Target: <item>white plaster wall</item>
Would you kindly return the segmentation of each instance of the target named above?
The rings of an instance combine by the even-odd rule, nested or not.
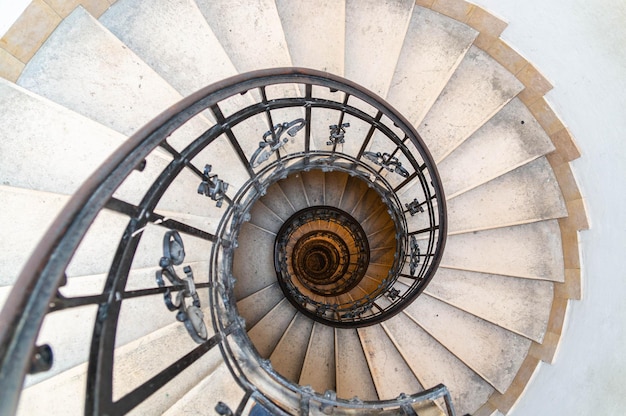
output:
[[[626,138],[626,0],[476,0],[472,1],[504,18],[509,24],[502,37],[537,67],[556,86],[546,97],[574,135],[584,156],[571,164],[586,202],[591,229],[580,233],[583,267],[583,300],[571,302],[560,350],[553,365],[541,364],[527,390],[511,414],[515,416],[538,415],[626,415]]]
[[[30,0],[0,0],[0,36],[3,36],[28,5],[30,2]]]

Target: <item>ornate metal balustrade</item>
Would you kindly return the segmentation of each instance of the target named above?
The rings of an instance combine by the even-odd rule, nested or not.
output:
[[[441,398],[450,406],[450,397],[443,385],[415,395],[379,402],[337,399],[333,392],[317,393],[286,380],[261,358],[247,336],[245,324],[238,313],[234,291],[238,276],[233,276],[233,258],[242,224],[250,218],[249,210],[271,185],[295,172],[316,169],[344,172],[361,179],[378,192],[396,225],[397,254],[387,277],[368,297],[333,309],[307,301],[303,308],[316,318],[333,315],[336,326],[367,325],[389,318],[418,296],[433,276],[442,256],[446,233],[445,200],[434,162],[414,128],[386,102],[355,84],[335,76],[311,70],[292,68],[259,71],[230,78],[201,90],[168,109],[130,138],[84,183],[57,218],[20,275],[0,315],[0,414],[14,413],[26,374],[49,371],[55,356],[63,351],[52,343],[37,344],[38,334],[46,317],[66,311],[86,311],[94,322],[85,350],[89,352],[85,409],[86,414],[123,414],[136,407],[168,383],[176,383],[176,376],[217,346],[244,394],[236,414],[246,413],[257,404],[275,414],[309,414],[312,410],[344,414],[362,411],[414,414],[414,403]],[[134,323],[157,316],[184,327],[196,345],[125,394],[114,394],[116,379],[114,355],[118,344],[126,342],[124,307],[140,301],[146,317],[131,317]],[[101,240],[103,227],[111,233],[110,253],[99,253],[110,266],[97,293],[77,293],[73,288],[73,265],[79,262],[94,235]],[[311,238],[328,242],[328,249],[310,248],[302,261],[345,261],[345,252],[331,236],[318,235]],[[191,198],[187,206],[195,211],[178,215],[168,206],[179,198]],[[344,289],[354,283],[334,271],[324,278]],[[150,268],[151,284],[135,276],[133,270]],[[363,255],[350,270],[358,275]],[[286,273],[283,261],[276,265],[278,275]],[[226,415],[231,410],[221,405],[219,411]],[[199,214],[214,221],[197,221]],[[284,276],[285,282],[298,277]],[[323,263],[318,272],[324,274]]]

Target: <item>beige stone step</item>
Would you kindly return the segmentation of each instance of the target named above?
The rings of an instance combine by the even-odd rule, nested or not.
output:
[[[280,186],[281,185],[275,184],[268,188],[265,195],[260,199],[266,207],[272,210],[274,214],[278,215],[284,222],[292,215],[296,212],[294,208]]]
[[[99,19],[101,23],[183,95],[188,95],[211,83],[223,80],[238,73],[227,54],[204,18],[194,1],[188,0],[167,1],[163,0],[127,0],[115,2]]]
[[[306,356],[302,365],[302,370],[300,375],[299,384],[303,386],[310,385],[317,392],[321,394],[328,390],[336,391],[335,364],[335,330],[331,327],[315,321],[312,331],[307,350]]]
[[[350,176],[347,181],[346,187],[339,205],[339,208],[349,213],[353,211],[359,204],[365,196],[369,189],[366,182],[356,177]]]
[[[281,339],[297,312],[286,298],[281,301],[253,327],[248,330],[248,335],[261,357],[265,358],[269,358]]]
[[[471,414],[479,408],[489,397],[494,391],[493,387],[470,369],[460,360],[426,332],[405,314],[401,313],[383,323],[382,326],[423,386],[429,388],[441,383],[447,386],[450,392],[457,414]]]
[[[236,7],[232,2],[225,0],[196,0],[197,5],[238,71],[240,73],[264,68],[292,66],[291,59],[276,6],[274,0],[254,0],[246,3],[246,7]]]
[[[564,272],[562,246],[559,226],[557,220],[549,220],[529,224],[448,236],[446,247],[441,264],[442,267],[502,275],[563,282],[564,278]]]
[[[251,328],[285,297],[284,296],[277,282],[275,282],[270,285],[250,295],[243,299],[237,301],[237,306],[239,315],[244,318],[247,328]]]
[[[335,354],[337,393],[338,398],[346,399],[350,399],[357,396],[362,400],[377,400],[378,398],[376,391],[358,334],[356,329],[343,329],[337,328],[335,331]]]
[[[225,404],[234,412],[236,411],[244,397],[244,392],[234,379],[225,363],[221,363],[212,373],[202,380],[196,385],[190,388],[186,394],[162,415],[169,416],[211,414],[218,414],[215,410],[218,403],[221,402]]]
[[[271,362],[273,367],[277,372],[295,383],[298,383],[307,352],[309,341],[312,335],[313,321],[309,318],[299,313],[297,313],[283,335],[270,357]]]
[[[291,57],[294,66],[317,69],[339,75],[343,75],[344,69],[345,19],[345,0],[316,0],[312,2],[305,0],[277,0],[276,4]]]
[[[275,235],[280,229],[284,222],[282,218],[272,210],[265,205],[262,201],[256,201],[250,210],[250,223],[255,225]]]
[[[18,80],[18,84],[123,134],[130,135],[165,109],[180,100],[181,96],[154,71],[82,8],[78,7],[61,23],[26,66]],[[195,137],[207,127],[206,121],[194,119],[190,124],[173,135],[171,143],[188,142],[188,137]]]
[[[309,206],[308,200],[306,196],[306,192],[301,178],[301,174],[297,173],[289,176],[285,179],[279,182],[278,183],[282,191],[289,201],[291,206],[297,211],[301,210]]]
[[[429,295],[490,322],[535,341],[541,343],[548,324],[553,297],[553,285],[549,282],[537,280],[515,278],[457,270],[441,268],[425,290]]]
[[[447,198],[452,198],[477,186],[510,171],[554,150],[554,146],[546,133],[523,103],[518,98],[514,98],[484,125],[442,161],[437,165],[445,190]]]
[[[274,244],[275,235],[248,223],[244,223],[241,228],[237,242],[239,247],[234,251],[233,264],[233,276],[237,279],[234,289],[235,299],[242,299],[268,286],[276,281],[276,274],[274,269],[273,256],[273,251],[271,248]]]
[[[549,163],[544,156],[533,161],[448,201],[447,208],[449,234],[453,234],[521,224],[550,219],[567,217],[567,211],[559,185]]]
[[[389,400],[397,397],[402,393],[410,395],[424,390],[401,355],[397,350],[383,329],[379,324],[367,327],[359,328],[358,331],[372,377],[380,400]]]
[[[358,0],[346,0],[345,77],[384,97],[388,90],[408,26],[414,4],[412,0],[390,1]],[[362,68],[369,68],[365,72]]]
[[[115,354],[115,373],[118,379],[114,379],[114,401],[126,392],[144,382],[197,346],[188,335],[183,325],[176,322],[124,346],[117,348]],[[51,414],[80,414],[84,412],[87,364],[81,364],[57,375],[23,390],[18,411],[18,415]],[[213,372],[222,360],[219,349],[215,348],[182,372],[169,383],[150,397],[130,413],[137,414],[160,414],[174,404],[203,379]],[[123,385],[118,384],[123,380]]]
[[[347,184],[348,179],[348,175],[343,173],[335,172],[325,172],[325,199],[329,205],[337,206],[341,200]]]
[[[387,97],[388,101],[402,114],[415,125],[419,125],[426,113],[435,101],[467,52],[477,34],[475,30],[455,20],[431,10],[415,5],[410,22]]]
[[[504,393],[511,383],[527,354],[531,341],[525,338],[476,317],[426,295],[422,295],[405,310],[407,314],[432,336],[473,370],[500,392]]]
[[[486,53],[476,47],[472,46],[438,98],[417,129],[430,151],[435,161],[439,162],[450,153],[494,115],[523,89],[523,85],[509,72]]]
[[[309,170],[311,171],[301,173],[301,177],[307,200],[310,206],[316,206],[325,205],[325,175],[323,171],[319,170]]]

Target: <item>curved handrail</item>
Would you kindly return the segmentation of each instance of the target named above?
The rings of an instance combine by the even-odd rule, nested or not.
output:
[[[258,196],[271,180],[267,180],[268,167],[254,170],[275,155],[280,163],[269,164],[279,168],[272,173],[277,176],[282,168],[280,133],[292,131],[296,124],[307,132],[304,159],[319,157],[310,147],[310,109],[316,107],[332,109],[342,114],[338,124],[330,127],[331,158],[318,164],[332,164],[332,157],[342,155],[335,149],[343,143],[346,124],[342,122],[345,114],[368,121],[372,127],[366,141],[370,140],[374,131],[384,133],[396,148],[397,154],[367,151],[365,142],[355,159],[366,159],[381,172],[395,172],[404,179],[394,187],[395,192],[413,181],[421,186],[426,199],[407,203],[405,213],[412,215],[426,207],[431,238],[426,239],[428,256],[419,264],[420,252],[412,250],[414,241],[424,230],[413,230],[406,235],[408,252],[399,254],[411,263],[410,279],[417,272],[423,277],[418,295],[432,277],[440,261],[446,237],[445,198],[435,165],[425,145],[411,124],[385,101],[354,83],[330,74],[302,68],[279,68],[238,75],[204,88],[167,109],[126,141],[80,187],[50,227],[21,272],[0,314],[0,412],[9,414],[15,411],[24,379],[38,359],[36,342],[44,317],[64,302],[58,291],[65,281],[66,270],[81,241],[100,212],[106,208],[127,215],[130,219],[120,244],[102,295],[96,300],[87,300],[112,315],[118,314],[121,302],[116,300],[123,290],[142,231],[149,223],[191,231],[214,243],[211,265],[220,269],[218,247],[232,251],[234,241],[229,237],[236,234],[246,212],[234,208],[233,200],[243,201],[244,192],[240,190],[235,198],[229,198],[224,185],[210,170],[200,171],[190,161],[222,134],[229,136],[241,159],[245,160],[250,177],[245,188]],[[202,180],[199,191],[220,203],[226,201],[228,206],[215,235],[167,219],[155,212],[155,208],[169,186],[183,169],[190,169]],[[123,402],[125,406],[132,406],[130,399],[113,403],[110,392],[112,358],[102,361],[94,359],[104,350],[112,357],[117,321],[115,317],[94,329],[88,387],[96,391],[110,389],[101,396],[88,394],[86,412],[98,413],[108,406]],[[271,109],[302,107],[306,113],[304,127],[297,123],[277,126],[270,122],[269,134],[262,137],[264,143],[250,160],[232,136],[232,128],[253,116],[265,113],[271,121]],[[113,194],[134,170],[141,170],[146,160],[157,148],[164,149],[173,159],[136,206],[114,198]],[[191,119],[201,116],[203,111],[211,111],[217,122],[179,152],[168,143],[169,137]],[[321,86],[332,91],[342,91],[346,102],[352,97],[378,110],[376,116],[340,102],[312,97],[311,86]],[[213,274],[211,297],[214,315],[219,296],[228,297],[224,305],[230,314],[236,312],[230,276],[221,281]],[[263,99],[228,116],[223,114],[220,104],[229,98],[258,90]],[[265,94],[267,87],[281,84],[296,85],[304,89],[305,93],[296,97],[268,99]],[[224,352],[223,342],[238,325],[234,320],[228,325],[214,321],[216,334],[205,342],[202,351],[219,344]],[[397,157],[403,156],[415,170],[410,173]],[[400,128],[405,137],[398,137],[394,128]],[[247,194],[249,201],[256,197]]]

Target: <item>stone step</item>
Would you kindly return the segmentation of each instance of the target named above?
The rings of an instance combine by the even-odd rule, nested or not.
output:
[[[442,267],[501,275],[564,282],[564,268],[559,225],[557,220],[549,220],[528,224],[449,236],[446,243],[446,248],[441,263]]]
[[[369,190],[367,183],[360,179],[356,177],[350,176],[347,181],[345,190],[340,201],[339,208],[349,213],[351,213],[361,202]]]
[[[246,7],[239,7],[228,0],[196,0],[197,5],[212,29],[223,48],[229,55],[232,62],[239,73],[260,69],[276,67],[287,67],[292,65],[280,18],[274,0],[253,0],[246,3]]]
[[[345,76],[384,98],[389,88],[409,23],[415,2],[411,0],[391,1],[361,0],[346,0],[345,45]]]
[[[356,329],[343,329],[337,328],[335,331],[335,356],[336,372],[337,394],[338,398],[346,399],[350,399],[356,396],[362,400],[378,400],[377,394],[358,334]]]
[[[500,392],[504,393],[510,385],[527,354],[532,341],[499,327],[424,294],[405,309],[406,313],[426,331],[473,370]]]
[[[144,382],[197,346],[188,335],[183,325],[176,322],[116,349],[114,374],[118,376],[114,381],[114,400],[118,399],[126,392]],[[82,414],[84,409],[87,364],[81,364],[57,375],[23,390],[17,415],[48,414]],[[221,355],[218,348],[214,348],[177,376],[165,387],[167,394],[162,390],[158,390],[130,413],[136,414],[160,414],[173,405],[202,380],[214,372],[222,361]]]
[[[234,66],[193,0],[177,0],[173,1],[161,0],[126,0],[115,2],[98,20],[179,92],[186,96],[210,84],[238,74]]]
[[[246,297],[237,301],[237,308],[240,316],[244,318],[247,328],[251,328],[285,297],[278,284],[276,282]]]
[[[331,327],[315,321],[312,331],[299,380],[299,384],[303,386],[309,385],[317,392],[321,394],[328,390],[336,391],[335,360],[335,330]]]
[[[493,116],[523,89],[523,85],[509,72],[486,53],[473,45],[465,55],[463,60],[446,86],[417,129],[437,163],[442,160]]]
[[[544,156],[533,161],[448,201],[447,207],[448,219],[448,234],[454,234],[502,227],[527,223],[544,220],[566,217],[567,211],[559,185],[549,163]]]
[[[256,225],[256,226],[273,234],[277,234],[284,222],[284,220],[272,210],[265,205],[263,201],[258,201],[251,207],[250,214],[250,223]],[[263,200],[267,202],[267,199]]]
[[[289,380],[295,383],[298,383],[307,352],[307,348],[312,335],[313,321],[301,314],[297,313],[269,358],[275,370]]]
[[[325,172],[325,199],[328,204],[338,205],[341,200],[346,188],[347,181],[349,176],[345,174],[337,172]]]
[[[276,0],[276,5],[280,18],[292,61],[294,66],[316,69],[342,76],[344,72],[345,18],[345,0],[317,0],[313,2],[306,0]],[[314,14],[310,10],[315,10]]]
[[[438,164],[438,168],[442,181],[445,186],[446,198],[452,198],[529,162],[554,150],[554,146],[546,133],[523,103],[518,98],[514,98],[483,126]]]
[[[514,278],[503,276],[441,268],[437,273],[424,292],[429,295],[483,319],[511,331],[535,341],[541,343],[546,330],[550,314],[553,297],[553,284],[545,281]]]
[[[275,235],[268,232],[248,223],[244,223],[241,228],[237,242],[239,247],[234,251],[233,262],[233,276],[237,279],[234,289],[235,299],[242,299],[270,285],[276,281],[276,274],[274,268],[273,250]]]
[[[182,96],[112,34],[82,8],[78,7],[61,23],[26,66],[17,83],[34,92],[88,117],[122,134],[130,135],[168,107],[180,100]],[[172,136],[171,143],[187,142],[189,137],[196,137],[208,127],[208,122],[195,118],[189,125],[181,129]]]
[[[414,125],[419,125],[428,111],[435,101],[458,66],[477,35],[476,31],[458,21],[431,10],[415,5],[387,97],[389,102]]]
[[[276,215],[280,217],[284,222],[296,212],[296,211],[283,191],[279,184],[274,184],[268,188],[265,195],[259,200]]]
[[[307,200],[309,206],[318,206],[326,204],[325,197],[325,175],[323,171],[319,170],[309,170],[311,171],[301,173],[302,182]]]
[[[426,389],[441,383],[447,386],[450,391],[457,415],[472,414],[488,399],[495,389],[470,369],[460,360],[426,332],[404,313],[400,313],[391,319],[381,324],[420,382]]]
[[[289,176],[285,179],[278,182],[279,185],[282,191],[295,211],[298,211],[308,207],[309,203],[307,198],[305,189],[301,177],[300,172]]]
[[[297,313],[295,309],[285,297],[252,328],[248,330],[248,336],[262,358],[269,358],[283,336],[289,325]]]
[[[402,393],[409,394],[413,394],[424,390],[415,376],[380,325],[374,325],[366,327],[359,328],[358,332],[373,380],[380,400],[387,400],[396,398]]]
[[[202,380],[196,385],[190,388],[188,392],[162,415],[166,416],[174,416],[196,414],[217,414],[215,408],[219,402],[226,404],[234,413],[244,397],[244,392],[232,376],[225,363],[221,363],[212,373]]]

